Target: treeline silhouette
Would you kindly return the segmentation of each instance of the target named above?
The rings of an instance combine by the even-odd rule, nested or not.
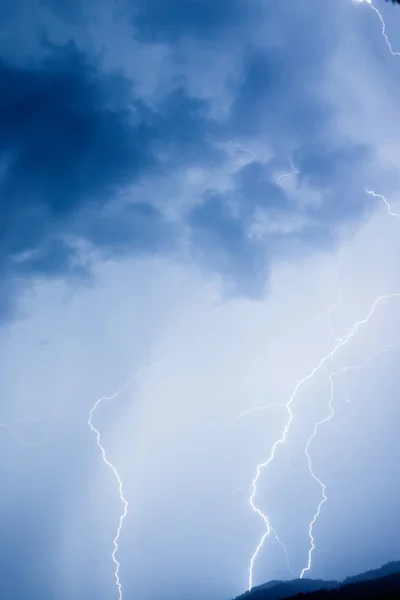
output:
[[[400,590],[400,574],[393,574],[385,577],[343,585],[338,588],[332,589],[325,589],[313,592],[304,593],[300,593],[295,596],[290,596],[294,600],[306,599],[309,600],[354,600],[358,599],[369,600],[392,600],[399,598]]]
[[[371,600],[381,598],[385,600],[390,600],[395,597],[400,598],[400,561],[391,561],[379,568],[348,577],[341,581],[333,580],[301,579],[295,579],[287,581],[274,580],[258,586],[236,598],[235,600],[279,600],[298,599],[317,600],[321,599],[330,600],[347,600],[347,598]]]

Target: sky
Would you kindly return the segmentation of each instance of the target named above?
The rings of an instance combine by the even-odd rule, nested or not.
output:
[[[344,0],[134,0],[3,0],[0,9],[0,354],[0,581],[3,600],[34,598],[69,600],[227,600],[267,580],[299,577],[342,578],[400,558],[398,404],[400,343],[400,229],[399,54],[400,15],[396,6],[377,0],[372,5]]]

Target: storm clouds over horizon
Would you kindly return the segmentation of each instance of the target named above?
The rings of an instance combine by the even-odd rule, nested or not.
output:
[[[400,56],[391,56],[372,7],[347,0],[272,1],[260,0],[3,0],[0,11],[0,476],[2,482],[0,567],[2,599],[118,599],[111,553],[122,507],[115,477],[103,460],[87,421],[96,399],[114,394],[131,378],[120,397],[102,402],[93,417],[109,459],[120,475],[129,506],[117,550],[124,598],[142,600],[223,600],[246,590],[250,559],[264,531],[264,524],[248,504],[257,464],[267,459],[288,418],[283,407],[249,411],[270,404],[286,404],[296,386],[369,311],[378,296],[399,292],[400,219],[390,214],[400,213],[398,78]],[[335,419],[322,426],[310,447],[314,470],[325,484],[328,497],[314,530],[315,546],[310,577],[339,579],[399,557],[398,403],[400,343],[400,297],[383,299],[370,321],[302,387],[293,404],[293,422],[286,442],[259,480],[256,500],[286,547],[291,568],[296,577],[307,563],[310,524],[322,493],[309,471],[304,449],[316,422],[329,415],[330,373],[346,370],[334,380]],[[292,576],[281,546],[268,537],[254,564],[254,584]],[[377,0],[395,50],[400,27],[397,9]]]

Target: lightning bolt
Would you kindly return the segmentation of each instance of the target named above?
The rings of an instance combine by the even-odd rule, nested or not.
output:
[[[268,458],[257,465],[256,472],[251,484],[251,493],[249,501],[252,510],[256,514],[263,520],[266,529],[251,558],[249,569],[249,583],[248,588],[250,592],[253,585],[253,573],[255,561],[266,539],[272,531],[269,519],[255,503],[255,498],[257,491],[257,484],[262,471],[274,460],[278,448],[284,444],[290,431],[294,416],[292,410],[292,406],[297,396],[300,389],[317,374],[328,361],[335,357],[341,348],[348,344],[357,333],[359,329],[368,323],[375,312],[377,307],[382,301],[396,298],[400,298],[400,293],[393,293],[379,296],[373,303],[366,317],[356,322],[353,326],[348,334],[337,340],[331,352],[324,356],[314,368],[304,377],[298,381],[286,405],[285,404],[288,418],[280,438],[275,442]]]
[[[283,179],[291,176],[300,172],[299,170],[295,169],[293,169],[293,170],[287,173],[281,174],[276,180],[276,184],[280,184],[278,183]]]
[[[323,505],[328,499],[326,492],[326,486],[321,479],[317,477],[313,469],[309,449],[311,443],[315,437],[320,427],[331,420],[335,415],[332,403],[334,390],[333,378],[338,375],[344,375],[347,371],[364,368],[370,364],[373,360],[383,353],[391,349],[397,348],[400,345],[388,345],[380,350],[374,355],[361,365],[347,367],[339,367],[339,370],[330,374],[329,376],[331,392],[328,405],[329,409],[329,413],[327,417],[316,424],[312,433],[306,444],[305,453],[307,459],[309,471],[313,479],[317,482],[321,489],[322,494],[322,498],[312,519],[309,525],[309,533],[310,545],[307,566],[301,571],[300,578],[303,578],[304,574],[311,569],[312,563],[312,555],[315,548],[315,541],[313,535],[313,529],[319,517]],[[389,215],[396,218],[400,218],[398,213],[393,212],[390,204],[383,195],[377,193],[371,190],[365,189],[366,193],[382,200],[385,205]],[[335,331],[332,322],[332,316],[334,311],[337,307],[341,300],[341,292],[337,301],[329,313],[329,323],[336,342],[345,338],[336,338]]]
[[[276,541],[282,548],[285,554],[286,563],[289,570],[294,577],[296,575],[295,574],[291,566],[289,554],[287,549],[285,545],[282,541],[278,536],[275,530],[271,527],[270,526],[270,531],[274,537]]]
[[[265,532],[261,538],[250,560],[249,573],[249,592],[253,586],[253,573],[255,561],[267,537],[274,532],[267,517],[255,503],[255,498],[257,491],[257,484],[262,472],[274,459],[278,448],[286,442],[294,416],[292,410],[292,406],[301,387],[315,376],[328,361],[335,359],[340,349],[351,341],[361,327],[367,324],[374,314],[378,306],[382,301],[396,298],[400,298],[400,293],[395,293],[382,295],[376,298],[366,317],[356,322],[347,335],[337,339],[332,322],[332,314],[341,301],[341,293],[329,313],[329,322],[334,338],[334,346],[330,353],[324,356],[312,370],[296,384],[288,401],[285,406],[288,418],[280,438],[274,444],[268,458],[264,462],[257,464],[256,473],[251,484],[251,494],[249,500],[251,510],[262,519],[265,525]],[[323,504],[327,501],[326,486],[317,476],[314,472],[309,452],[309,448],[320,427],[331,420],[334,416],[333,402],[334,388],[333,380],[335,376],[342,375],[350,370],[364,368],[378,355],[396,346],[391,345],[384,348],[371,358],[361,365],[349,367],[339,367],[338,371],[331,373],[329,377],[331,390],[329,402],[329,415],[315,424],[312,434],[306,443],[305,452],[310,473],[322,490],[322,497],[309,527],[310,546],[307,565],[301,572],[300,577],[302,578],[306,572],[311,569],[312,556],[315,545],[313,534],[313,528],[320,514]],[[400,218],[399,214],[393,212],[389,203],[383,195],[366,189],[366,193],[382,200],[385,205],[390,216]]]
[[[363,3],[368,4],[373,11],[375,12],[379,19],[381,23],[382,28],[381,33],[385,40],[387,46],[392,56],[400,56],[400,52],[393,51],[391,44],[386,33],[386,24],[379,10],[373,5],[372,0],[355,0],[355,2],[360,4]]]
[[[313,517],[313,518],[309,525],[309,530],[310,548],[308,554],[308,562],[306,567],[300,572],[300,579],[302,579],[305,573],[311,569],[312,555],[315,548],[315,541],[313,535],[313,528],[320,514],[323,505],[328,499],[326,492],[326,484],[322,482],[322,480],[318,478],[313,469],[311,459],[309,452],[309,448],[319,429],[322,425],[330,421],[334,416],[334,410],[332,405],[334,394],[334,387],[333,378],[335,374],[342,373],[342,369],[329,375],[330,384],[329,413],[327,417],[315,424],[314,429],[305,447],[305,453],[308,464],[308,468],[313,479],[317,482],[321,489],[322,494],[322,498]]]
[[[238,415],[238,417],[234,420],[237,422],[247,415],[255,412],[267,410],[271,408],[286,408],[286,405],[281,403],[270,403],[272,404],[257,406],[252,408],[244,411]],[[287,549],[285,545],[279,537],[276,531],[270,526],[270,531],[274,537],[276,541],[282,548],[285,554],[286,563],[291,574],[295,577],[295,574],[291,566],[290,561],[289,554]],[[231,493],[235,494],[240,491],[247,491],[243,488],[238,488]]]
[[[308,467],[310,474],[320,487],[322,496],[321,500],[313,517],[309,525],[309,534],[310,546],[308,554],[308,560],[307,564],[300,573],[300,579],[303,578],[306,572],[310,571],[312,564],[312,557],[315,546],[315,539],[313,533],[313,529],[320,515],[322,507],[328,500],[326,493],[326,485],[315,473],[309,451],[310,446],[317,434],[320,427],[333,419],[335,415],[333,404],[334,394],[334,378],[349,371],[363,369],[366,367],[379,356],[388,351],[400,347],[400,344],[389,344],[377,352],[362,364],[343,367],[340,367],[338,371],[331,372],[329,376],[330,388],[330,394],[328,406],[329,410],[328,416],[316,423],[312,433],[307,442],[304,451],[307,459]]]
[[[231,143],[231,147],[234,152],[238,150],[244,155],[248,154],[252,157],[247,160],[246,164],[248,164],[256,160],[257,160],[257,158],[254,152],[250,149],[245,147],[238,143]]]
[[[122,600],[123,593],[122,586],[119,575],[120,568],[120,564],[116,557],[118,550],[120,537],[124,520],[128,513],[128,508],[129,504],[124,495],[123,488],[123,482],[115,466],[108,459],[105,449],[101,443],[101,435],[99,430],[94,426],[92,421],[94,414],[102,402],[115,400],[128,389],[132,381],[140,378],[144,369],[140,369],[139,371],[129,377],[123,387],[110,396],[104,396],[96,400],[89,413],[88,423],[89,427],[96,437],[96,442],[102,456],[103,461],[107,467],[111,470],[117,482],[119,494],[123,509],[119,517],[118,525],[115,536],[113,540],[113,550],[111,556],[113,562],[115,566],[114,576],[118,593],[118,600]],[[154,363],[145,368],[148,369],[157,366],[161,366],[162,363]]]
[[[366,189],[367,190],[365,190],[368,195],[372,195],[373,197],[381,199],[384,203],[387,209],[389,215],[396,218],[400,218],[400,214],[396,213],[393,212],[390,204],[383,195],[374,192],[374,191]]]

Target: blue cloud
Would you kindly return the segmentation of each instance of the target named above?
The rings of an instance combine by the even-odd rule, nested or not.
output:
[[[265,249],[255,241],[249,240],[246,233],[245,223],[231,212],[224,196],[211,193],[206,194],[202,203],[190,212],[188,219],[192,229],[195,248],[195,254],[200,261],[225,275],[228,285],[228,291],[232,294],[245,294],[253,298],[258,297],[264,290],[267,274],[268,264],[265,258]]]
[[[68,218],[82,203],[93,202],[100,206],[121,186],[139,176],[154,163],[148,147],[139,140],[143,132],[143,125],[132,126],[130,114],[124,107],[114,109],[107,105],[107,90],[115,81],[114,77],[102,76],[73,45],[56,49],[42,64],[28,68],[18,67],[2,62],[0,68],[0,157],[3,167],[1,191],[3,199],[1,234],[3,253],[16,253],[37,244],[48,231],[49,224]]]
[[[267,162],[258,158],[232,176],[232,190],[227,194],[210,185],[203,197],[203,204],[188,213],[194,256],[209,257],[207,265],[229,280],[237,291],[261,289],[259,272],[264,277],[276,248],[291,240],[286,232],[280,241],[278,231],[270,235],[263,248],[249,236],[248,228],[260,211],[272,218],[305,217],[304,228],[292,234],[294,240],[320,245],[334,242],[336,227],[347,219],[355,219],[366,210],[360,178],[370,168],[374,157],[368,148],[342,138],[335,129],[336,109],[325,95],[320,94],[318,84],[334,47],[336,28],[334,2],[311,2],[310,11],[256,0],[171,1],[151,0],[136,3],[124,2],[125,16],[129,13],[132,36],[146,48],[159,41],[168,49],[170,75],[169,84],[150,98],[139,95],[140,85],[122,73],[104,72],[100,59],[90,56],[71,42],[63,46],[45,43],[42,59],[15,62],[3,59],[0,63],[0,189],[2,200],[2,221],[0,227],[0,264],[7,275],[72,273],[76,254],[64,234],[80,235],[107,254],[168,252],[174,249],[182,231],[167,220],[163,212],[175,199],[164,195],[163,181],[192,166],[215,169],[230,159],[223,149],[228,141],[243,139],[267,144],[272,158]],[[234,68],[227,67],[224,84],[224,111],[216,118],[210,101],[191,92],[187,72],[196,78],[198,65],[185,56],[185,47],[194,39],[199,50],[212,47],[236,58]],[[299,184],[324,195],[320,206],[300,210],[276,182],[277,166],[292,161],[299,172]],[[66,21],[77,17],[78,6],[72,5],[62,14],[58,0],[47,0],[45,6]],[[83,20],[93,5],[89,2],[83,6],[78,19]],[[120,192],[130,189],[130,204],[123,205]],[[141,186],[144,182],[149,190],[143,198]],[[302,37],[306,26],[311,33],[305,41]],[[237,215],[232,212],[230,202],[237,204]],[[320,25],[329,20],[329,31]],[[262,26],[273,41],[266,40]]]
[[[254,211],[256,208],[261,207],[272,212],[277,210],[282,211],[289,209],[289,202],[287,196],[283,190],[275,181],[276,177],[272,168],[274,163],[263,163],[255,161],[242,168],[234,178],[236,185],[236,190],[242,199],[242,209],[246,215]]]
[[[181,89],[175,89],[158,105],[150,108],[135,95],[130,82],[121,74],[103,73],[96,63],[72,44],[62,47],[49,47],[47,56],[41,63],[22,67],[4,61],[0,62],[0,147],[2,211],[0,261],[8,270],[54,274],[67,271],[74,254],[69,246],[56,238],[61,232],[84,233],[90,241],[110,251],[156,251],[173,243],[174,237],[162,215],[154,206],[138,204],[119,211],[120,222],[102,219],[101,212],[109,202],[115,202],[124,186],[138,184],[146,176],[161,175],[183,164],[217,161],[220,155],[208,139],[215,131],[206,113],[206,103],[190,97]],[[94,221],[74,229],[77,214],[87,209]],[[23,261],[11,260],[15,255],[33,251],[32,256]]]
[[[174,226],[166,221],[158,209],[147,202],[137,202],[123,207],[119,211],[108,213],[94,212],[89,218],[84,220],[78,231],[81,236],[92,241],[100,249],[109,256],[121,254],[134,254],[139,255],[149,251],[163,253],[168,253],[174,248],[176,239],[179,233]]]
[[[167,3],[162,0],[140,0],[136,2],[127,2],[128,9],[132,14],[132,21],[134,25],[137,38],[148,43],[161,42],[173,43],[185,36],[190,35],[202,39],[213,38],[218,35],[226,36],[232,27],[248,22],[261,12],[262,4],[257,0],[232,0],[228,3],[224,0],[171,0]]]

